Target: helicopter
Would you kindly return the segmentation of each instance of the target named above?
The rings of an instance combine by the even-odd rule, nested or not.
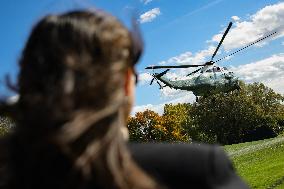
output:
[[[237,76],[231,71],[224,67],[215,66],[214,64],[239,52],[275,34],[277,32],[274,32],[266,36],[261,38],[246,46],[224,57],[214,61],[214,58],[223,42],[232,25],[232,22],[230,22],[222,37],[211,58],[211,59],[203,64],[195,65],[187,65],[165,66],[149,66],[144,69],[163,69],[167,68],[166,70],[160,73],[153,73],[152,75],[153,79],[151,80],[150,85],[152,85],[155,79],[161,90],[165,87],[169,87],[174,89],[181,90],[192,91],[196,97],[196,101],[198,101],[198,97],[201,96],[205,97],[222,92],[227,93],[236,90],[240,90],[239,80]],[[171,68],[189,68],[192,67],[201,67],[186,75],[186,79],[172,80],[168,79],[165,75]]]

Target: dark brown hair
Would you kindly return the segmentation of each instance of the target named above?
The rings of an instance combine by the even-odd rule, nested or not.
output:
[[[6,188],[93,188],[97,186],[104,188],[113,188],[126,189],[130,188],[145,189],[158,188],[156,183],[146,174],[136,166],[131,157],[120,130],[125,126],[125,107],[124,82],[126,70],[133,67],[142,52],[142,45],[136,26],[134,25],[135,32],[130,32],[114,16],[98,11],[75,11],[60,15],[52,15],[44,17],[34,28],[28,40],[20,61],[20,71],[18,80],[19,100],[11,109],[11,113],[16,122],[16,128],[10,139],[5,176],[6,180],[1,182]]]

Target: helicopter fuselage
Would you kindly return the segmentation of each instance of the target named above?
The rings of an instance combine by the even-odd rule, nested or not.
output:
[[[212,68],[214,69],[209,69],[205,71],[202,73],[198,73],[188,76],[185,78],[181,80],[171,80],[169,79],[165,76],[164,75],[156,77],[156,78],[166,85],[162,87],[167,86],[171,88],[183,90],[192,91],[195,96],[206,96],[222,92],[229,92],[239,88],[239,83],[238,78],[233,74],[235,73],[227,71],[223,68],[217,67]]]

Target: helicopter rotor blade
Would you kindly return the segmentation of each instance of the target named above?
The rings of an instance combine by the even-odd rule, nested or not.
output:
[[[211,58],[211,62],[217,53],[220,47],[224,40],[232,25],[232,22],[230,22],[226,30],[223,35],[221,40],[220,41],[216,49]]]
[[[186,75],[187,76],[189,76],[195,73],[196,73],[202,69],[203,68],[200,68]]]
[[[200,64],[202,65],[186,65],[172,66],[149,66],[144,69],[155,69],[170,68],[183,68],[196,67],[205,66],[205,64]]]
[[[156,80],[158,76],[159,77],[160,77],[166,74],[170,69],[168,69],[160,73],[155,75]]]
[[[155,78],[153,76],[153,78],[150,83],[150,85],[152,85]]]
[[[150,85],[152,85],[154,80],[155,80],[155,77],[153,77],[152,81],[151,79]]]
[[[260,38],[257,40],[242,48],[236,51],[234,51],[234,52],[219,59],[213,62],[218,62],[235,54],[253,45],[271,36],[277,33],[276,31],[264,37]]]

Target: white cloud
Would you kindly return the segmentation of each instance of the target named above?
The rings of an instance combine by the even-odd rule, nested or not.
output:
[[[187,52],[183,53],[177,56],[169,58],[168,60],[159,62],[160,65],[165,65],[173,63],[178,64],[183,64],[188,61],[189,58],[192,57],[192,53],[190,52]]]
[[[146,5],[154,0],[141,0],[141,2],[145,5]]]
[[[141,73],[142,74],[139,74],[138,78],[139,80],[138,84],[141,85],[149,84],[153,77],[148,73]]]
[[[148,105],[134,106],[131,113],[132,116],[136,115],[134,114],[138,112],[141,112],[145,111],[147,109],[154,111],[161,115],[163,114],[163,109],[165,104],[160,104],[156,105],[150,104],[146,104]]]
[[[140,16],[140,20],[139,18],[140,23],[152,22],[155,18],[161,14],[161,12],[159,8],[154,8],[146,12],[141,15]]]
[[[268,35],[277,30],[277,34],[272,37],[268,38],[264,41],[268,42],[270,40],[284,36],[284,2],[276,4],[267,6],[263,8],[254,14],[250,16],[249,20],[241,22],[236,22],[226,37],[224,41],[223,46],[225,50],[230,50],[235,48],[239,48],[251,43],[260,38]],[[219,42],[223,34],[223,30],[222,32],[212,37],[212,41]],[[232,18],[236,18],[238,17],[233,16]]]
[[[237,16],[233,16],[231,17],[233,21],[239,21],[241,19]]]
[[[184,96],[187,96],[191,98],[193,99],[191,100],[195,99],[195,97],[191,91],[179,90],[173,89],[168,87],[164,87],[166,88],[161,89],[161,98],[169,102],[170,101],[175,101],[176,99],[180,99],[180,98],[182,99],[186,97]]]
[[[176,64],[182,65],[185,64],[201,64],[206,63],[204,62],[208,60],[207,58],[212,55],[216,47],[213,46],[209,46],[208,49],[202,50],[194,54],[193,53],[188,51],[176,56],[172,57],[167,60],[162,61],[157,64],[163,65]]]
[[[234,72],[243,80],[248,83],[257,82],[261,82],[265,84],[267,86],[273,89],[277,92],[283,94],[284,94],[284,53],[273,55],[271,57],[255,62],[243,65],[241,65],[237,67],[233,67],[232,70]]]

